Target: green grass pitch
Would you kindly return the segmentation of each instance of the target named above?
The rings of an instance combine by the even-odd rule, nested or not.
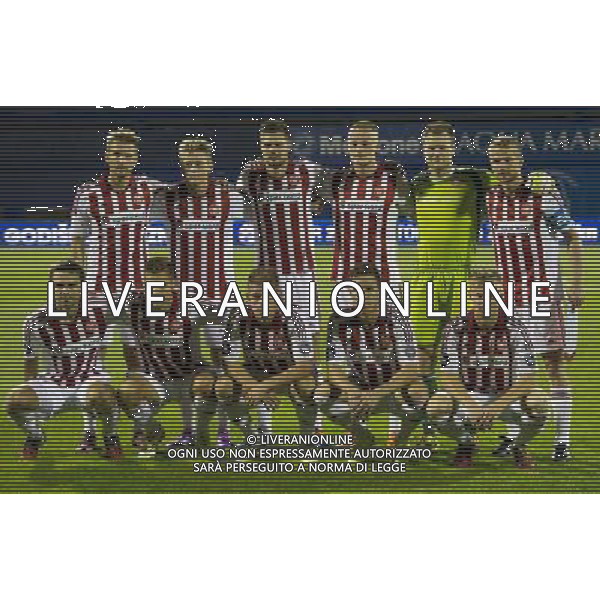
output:
[[[161,493],[184,492],[383,492],[600,492],[599,467],[600,403],[598,399],[599,368],[598,327],[600,323],[600,300],[597,292],[600,249],[586,247],[584,257],[585,306],[580,315],[578,353],[569,370],[574,390],[574,405],[572,443],[574,459],[566,465],[554,465],[550,459],[555,421],[551,420],[531,448],[538,465],[533,472],[517,472],[510,461],[492,458],[489,453],[503,429],[501,423],[480,437],[481,449],[473,469],[459,472],[448,465],[453,443],[442,439],[431,460],[409,461],[405,474],[354,473],[334,474],[194,474],[191,460],[178,461],[138,457],[130,447],[131,423],[122,417],[119,428],[125,452],[125,458],[118,463],[107,462],[98,456],[80,456],[75,451],[81,432],[81,414],[66,411],[51,422],[46,428],[48,441],[36,462],[24,462],[19,457],[24,435],[8,420],[5,409],[6,391],[22,382],[22,322],[26,315],[44,305],[46,275],[49,267],[69,255],[66,250],[1,249],[0,253],[1,365],[0,392],[0,492],[144,492]],[[276,433],[297,432],[293,411],[284,400],[273,418]],[[168,405],[159,413],[170,439],[177,435],[180,427],[177,406]],[[318,258],[321,301],[326,300],[328,291],[324,274],[328,269],[331,251],[319,250]],[[117,383],[124,375],[119,346],[115,344],[109,352],[109,371]],[[381,446],[386,438],[385,418],[377,417],[371,421]],[[399,250],[405,274],[410,272],[414,250]],[[239,251],[238,277],[242,276],[250,257],[247,251]],[[320,337],[319,354],[324,350],[324,340]],[[325,431],[338,432],[334,427],[328,426]],[[544,375],[540,371],[540,383],[544,386]],[[488,260],[490,251],[482,251]]]

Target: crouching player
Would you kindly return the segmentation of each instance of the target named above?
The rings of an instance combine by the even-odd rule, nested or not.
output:
[[[186,427],[186,434],[178,439],[176,446],[193,446],[195,442],[195,431],[196,421],[191,390],[192,380],[199,371],[207,371],[200,359],[200,339],[199,330],[201,323],[197,315],[182,316],[178,288],[172,263],[166,257],[151,257],[146,264],[145,275],[146,282],[164,282],[164,286],[153,294],[163,299],[151,303],[152,312],[163,314],[151,317],[147,313],[147,299],[144,291],[134,295],[128,307],[132,336],[126,342],[125,356],[128,370],[126,378],[118,390],[119,404],[126,415],[134,421],[133,446],[141,451],[156,449],[164,435],[163,427],[156,419],[156,414],[166,401],[175,401],[181,408],[183,421]]]
[[[262,316],[263,281],[269,283],[279,295],[278,279],[274,271],[266,268],[258,268],[250,274],[246,293],[248,317],[232,311],[226,325],[223,343],[224,371],[217,380],[213,395],[209,393],[205,378],[199,376],[193,385],[200,411],[209,416],[216,410],[216,401],[222,404],[229,419],[247,434],[253,431],[250,421],[250,408],[261,405],[272,411],[278,407],[280,395],[287,396],[295,407],[301,434],[311,434],[315,431],[316,407],[313,397],[315,385],[315,366],[312,343],[301,318],[294,313],[290,318],[283,315],[273,298],[269,295],[268,316]],[[198,437],[206,439],[209,417],[200,419],[204,427],[203,434]]]
[[[394,440],[395,444],[400,445],[405,443],[414,429],[424,418],[424,406],[426,398],[411,393],[410,385],[416,382],[424,372],[424,364],[419,360],[409,321],[396,313],[381,317],[379,306],[380,276],[376,269],[364,264],[357,264],[349,277],[362,288],[364,295],[364,307],[357,316],[348,318],[333,315],[330,321],[329,330],[328,358],[329,378],[318,386],[315,396],[320,410],[336,424],[352,433],[355,445],[366,446],[374,444],[374,437],[364,422],[371,414],[384,413],[400,418],[400,428]]]
[[[27,435],[22,453],[24,458],[31,459],[36,458],[45,440],[43,425],[60,411],[70,408],[77,408],[84,412],[92,426],[84,435],[79,449],[84,452],[96,449],[95,420],[102,420],[105,447],[104,456],[108,458],[120,458],[121,450],[116,431],[116,398],[108,376],[103,370],[102,360],[104,348],[108,343],[108,320],[105,308],[89,304],[87,317],[82,316],[81,283],[84,279],[84,269],[78,264],[70,262],[56,265],[50,271],[49,279],[54,285],[54,309],[65,316],[51,317],[46,309],[39,310],[25,321],[24,330],[25,360],[25,383],[9,392],[7,410],[10,417]]]
[[[533,350],[521,321],[504,316],[492,299],[490,303],[490,317],[484,316],[484,281],[498,283],[496,274],[480,272],[470,278],[472,309],[466,317],[457,319],[447,324],[443,332],[440,390],[429,401],[427,409],[430,422],[442,433],[459,442],[453,464],[459,467],[470,467],[477,449],[476,436],[478,431],[488,430],[497,419],[515,428],[516,433],[511,449],[517,468],[533,468],[533,462],[526,450],[526,446],[543,428],[547,415],[545,398],[542,392],[535,388],[535,368]]]

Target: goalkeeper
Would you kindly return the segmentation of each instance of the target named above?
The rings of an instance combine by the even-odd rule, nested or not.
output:
[[[481,217],[485,204],[486,172],[470,167],[456,167],[454,161],[456,148],[454,128],[447,122],[432,122],[424,128],[421,138],[422,147],[427,169],[419,174],[412,181],[410,202],[412,215],[416,220],[419,233],[416,268],[411,287],[411,317],[417,345],[431,359],[431,371],[436,363],[436,355],[445,321],[444,317],[427,318],[427,282],[432,282],[434,289],[433,310],[446,312],[448,318],[458,316],[460,308],[460,282],[465,280],[477,240]],[[431,388],[433,379],[432,372],[428,382]]]

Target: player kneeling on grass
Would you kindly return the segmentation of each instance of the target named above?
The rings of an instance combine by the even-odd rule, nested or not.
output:
[[[535,368],[533,352],[524,327],[519,320],[506,317],[494,301],[490,301],[490,314],[487,318],[484,313],[484,282],[489,281],[499,287],[499,281],[494,273],[474,273],[470,278],[471,310],[465,318],[459,318],[447,324],[443,332],[442,359],[440,378],[441,390],[430,399],[427,409],[429,419],[440,432],[459,442],[453,464],[459,467],[470,467],[477,449],[476,436],[479,431],[488,430],[497,419],[518,430],[511,448],[516,466],[520,468],[533,468],[533,462],[526,451],[526,445],[543,429],[547,414],[544,394],[535,387]]]
[[[408,320],[389,309],[388,315],[381,317],[379,302],[380,275],[375,268],[364,264],[357,264],[349,278],[361,287],[364,293],[364,305],[362,311],[354,317],[341,317],[336,314],[331,317],[329,328],[328,357],[329,379],[320,384],[315,394],[320,410],[336,424],[348,430],[353,436],[355,445],[367,446],[374,444],[374,436],[363,422],[374,413],[386,413],[398,417],[401,424],[394,441],[398,445],[405,443],[416,426],[423,420],[425,398],[411,393],[410,385],[418,381],[424,370],[424,365],[419,359]]]
[[[107,374],[103,371],[102,360],[103,351],[108,341],[108,321],[106,309],[90,304],[86,318],[81,313],[81,283],[85,277],[82,267],[75,263],[61,263],[50,270],[50,280],[54,285],[54,309],[65,316],[51,317],[46,309],[39,310],[25,321],[24,330],[25,360],[25,383],[9,392],[7,409],[10,417],[27,435],[23,450],[23,458],[36,458],[45,440],[43,425],[60,411],[70,408],[78,408],[88,415],[88,421],[94,425],[97,418],[102,419],[105,447],[105,457],[110,458],[120,458],[121,450],[115,428],[117,412],[115,394]],[[86,432],[80,446],[82,452],[96,449],[96,436],[93,428]]]
[[[263,281],[269,283],[279,295],[278,279],[275,272],[267,268],[258,268],[249,275],[247,291],[244,297],[248,300],[247,317],[232,311],[226,326],[223,343],[224,363],[224,373],[217,379],[213,395],[208,394],[205,379],[198,376],[194,385],[197,399],[201,399],[200,409],[209,412],[216,401],[222,403],[231,421],[247,434],[253,430],[250,421],[250,409],[259,404],[273,411],[278,406],[280,394],[287,396],[295,406],[301,434],[312,434],[315,428],[316,408],[313,398],[315,383],[315,367],[312,343],[301,318],[294,313],[289,317],[284,316],[271,295],[268,302],[268,316],[262,316]],[[206,428],[209,419],[201,419]],[[205,429],[203,437],[208,437]]]
[[[156,449],[164,435],[163,427],[156,419],[156,414],[166,401],[175,401],[180,405],[182,413],[183,431],[174,446],[194,446],[196,421],[191,390],[192,381],[196,373],[207,370],[200,360],[200,331],[201,321],[197,315],[182,316],[178,288],[172,264],[166,257],[152,257],[147,262],[145,272],[146,282],[164,282],[164,286],[154,290],[153,295],[163,300],[151,302],[152,312],[163,313],[159,316],[147,316],[146,297],[144,291],[133,296],[128,308],[133,336],[126,343],[126,359],[128,373],[118,392],[120,406],[134,422],[133,446],[141,451]]]

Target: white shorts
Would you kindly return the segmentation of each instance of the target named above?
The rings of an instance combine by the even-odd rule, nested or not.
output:
[[[203,307],[206,313],[207,317],[204,322],[203,330],[204,340],[209,350],[222,350],[224,337],[227,324],[232,317],[231,316],[233,309],[227,309],[221,317],[217,317],[218,308],[218,304],[214,303],[205,303]]]
[[[550,316],[546,317],[530,317],[530,307],[516,308],[513,315],[521,321],[532,345],[534,354],[543,354],[553,351],[562,351],[568,354],[574,354],[577,347],[578,323],[578,315],[576,310],[572,310],[561,298],[549,302]]]
[[[86,395],[91,384],[98,383],[110,384],[110,377],[106,372],[99,371],[78,386],[72,387],[59,386],[50,378],[51,374],[46,374],[39,377],[26,383],[26,385],[32,388],[35,392],[39,401],[41,411],[45,414],[46,418],[54,415],[61,410],[76,409],[83,409],[86,405]]]

